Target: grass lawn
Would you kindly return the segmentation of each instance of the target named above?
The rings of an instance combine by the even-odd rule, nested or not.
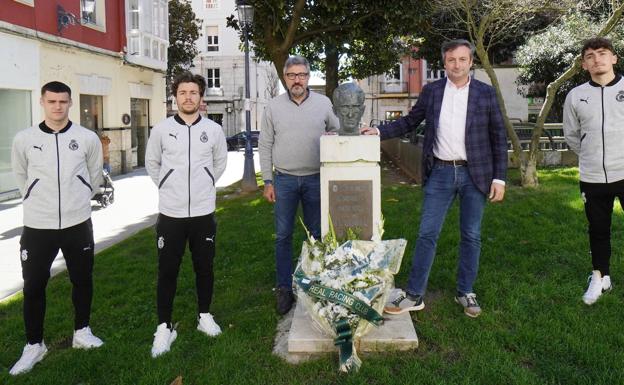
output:
[[[583,207],[579,196],[576,169],[555,169],[540,171],[541,187],[529,191],[514,185],[518,174],[511,175],[505,203],[487,206],[483,224],[481,267],[475,289],[484,312],[478,319],[469,319],[453,301],[458,237],[458,211],[455,205],[448,217],[438,244],[438,252],[430,277],[425,310],[412,316],[421,345],[413,352],[362,354],[363,366],[357,374],[347,375],[337,373],[337,353],[298,365],[289,365],[271,353],[277,321],[272,290],[274,280],[272,207],[263,200],[260,193],[224,200],[219,203],[215,293],[211,311],[225,332],[212,340],[196,331],[194,278],[189,256],[183,260],[174,312],[179,334],[171,352],[155,360],[149,355],[156,324],[155,306],[156,246],[152,228],[96,255],[95,290],[91,327],[106,342],[102,348],[90,351],[71,350],[73,317],[67,273],[52,278],[47,290],[48,306],[45,335],[50,354],[29,374],[11,378],[7,371],[20,355],[24,342],[21,296],[0,305],[0,384],[168,384],[181,374],[184,384],[590,384],[616,384],[624,382],[624,333],[620,324],[624,319],[622,256],[624,252],[623,215],[618,208],[614,224],[612,275],[615,289],[591,308],[580,301],[591,269]],[[410,241],[397,285],[405,284],[418,225],[422,188],[398,183],[385,175],[382,197],[386,228],[385,239],[404,237]],[[298,227],[294,243],[299,246],[304,232]]]

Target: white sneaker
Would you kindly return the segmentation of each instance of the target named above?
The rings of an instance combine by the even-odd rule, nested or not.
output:
[[[74,331],[72,346],[73,348],[82,349],[86,349],[97,348],[103,345],[104,343],[101,339],[92,334],[92,332],[89,326],[84,327],[84,328]]]
[[[30,371],[36,363],[40,362],[45,356],[48,350],[43,340],[41,343],[32,344],[28,344],[24,347],[22,355],[9,372],[13,376]]]
[[[213,316],[209,313],[201,313],[198,319],[198,323],[197,330],[201,331],[209,336],[216,336],[221,334],[221,328],[216,323],[213,318]]]
[[[606,275],[607,276],[602,277],[599,270],[593,270],[592,275],[588,278],[589,286],[587,290],[583,296],[583,300],[587,305],[591,305],[596,302],[603,292],[611,290],[612,286],[611,283],[610,276]]]
[[[162,323],[158,326],[154,335],[154,339],[153,344],[151,351],[152,357],[155,358],[169,351],[172,344],[177,337],[177,331],[174,329],[169,329],[166,323]]]

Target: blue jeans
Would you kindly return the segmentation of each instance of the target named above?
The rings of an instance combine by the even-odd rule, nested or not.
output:
[[[320,173],[307,176],[296,176],[276,172],[274,179],[274,188],[276,199],[274,210],[275,216],[276,238],[276,249],[275,253],[277,277],[277,287],[292,288],[292,239],[295,217],[300,201],[303,209],[303,221],[307,229],[316,239],[320,239]]]
[[[408,281],[407,292],[413,295],[424,295],[427,285],[428,278],[435,254],[437,241],[448,210],[455,199],[459,195],[460,213],[460,228],[461,238],[459,246],[459,258],[457,274],[457,291],[463,293],[471,293],[478,270],[481,242],[480,236],[482,216],[486,201],[486,195],[481,192],[472,181],[467,167],[461,166],[456,167],[436,163],[424,187],[424,197],[419,234],[413,256],[412,267]]]

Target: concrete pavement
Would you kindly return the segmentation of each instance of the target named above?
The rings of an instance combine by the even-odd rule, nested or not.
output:
[[[157,215],[158,197],[156,188],[143,168],[114,178],[115,196],[115,202],[103,210],[97,203],[92,202],[94,235],[96,245],[95,249],[96,253],[129,237],[139,231],[154,224]],[[22,230],[23,218],[21,199],[4,202],[0,202],[0,301],[21,290],[23,285],[19,252],[19,241]],[[228,163],[225,173],[217,182],[217,188],[226,187],[242,179],[244,163],[244,152],[228,152]],[[52,276],[65,269],[65,263],[60,252],[53,264]],[[255,171],[259,172],[259,158],[257,152],[254,152]]]

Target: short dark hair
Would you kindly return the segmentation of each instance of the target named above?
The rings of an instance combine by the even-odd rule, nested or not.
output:
[[[597,37],[595,38],[591,38],[585,41],[582,47],[581,52],[581,58],[583,58],[586,51],[590,49],[595,50],[603,48],[608,50],[615,54],[616,54],[612,44],[611,40],[603,37]]]
[[[63,83],[58,81],[51,81],[42,86],[41,91],[41,96],[43,96],[44,95],[46,91],[56,93],[68,93],[71,99],[71,91],[70,87]]]
[[[178,86],[182,83],[194,83],[198,85],[200,93],[200,95],[204,95],[206,87],[206,82],[203,76],[197,74],[193,74],[188,71],[184,71],[176,76],[171,86],[171,91],[174,98],[177,94]]]
[[[474,59],[475,49],[474,44],[467,40],[463,39],[456,39],[452,40],[446,41],[442,44],[441,49],[442,61],[444,64],[446,52],[453,50],[461,46],[467,47],[470,51],[471,59]]]

